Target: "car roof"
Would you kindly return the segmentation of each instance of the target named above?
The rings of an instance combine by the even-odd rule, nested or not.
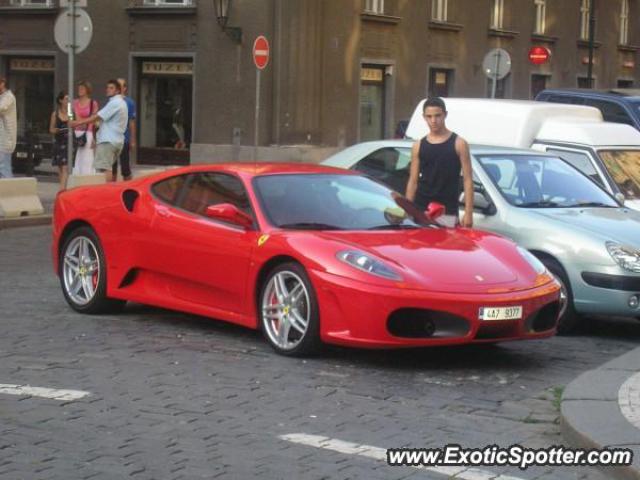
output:
[[[545,89],[537,95],[541,95],[546,93],[551,94],[567,94],[573,96],[577,96],[586,98],[591,97],[618,99],[623,101],[628,100],[640,100],[640,89],[635,89],[631,88],[627,89],[622,88],[614,89],[577,89],[568,88],[566,89]]]
[[[250,178],[258,176],[284,174],[353,174],[341,169],[323,165],[305,163],[283,162],[224,162],[226,163],[204,164],[199,164],[176,168],[169,169],[160,176],[154,176],[154,179],[197,172],[219,172],[236,174],[246,178]]]
[[[535,101],[467,98],[446,98],[445,102],[448,110],[447,124],[450,129],[458,133],[471,143],[488,144],[520,148],[528,148],[538,140],[599,146],[624,145],[633,145],[640,146],[640,132],[631,126],[618,123],[604,122],[600,110],[590,106]],[[407,136],[414,138],[421,138],[427,133],[428,127],[422,115],[423,99],[416,107],[407,130]]]

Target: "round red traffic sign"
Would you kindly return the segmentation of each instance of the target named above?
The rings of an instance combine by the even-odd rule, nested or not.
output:
[[[253,48],[253,57],[255,65],[258,69],[263,70],[267,65],[269,61],[270,52],[269,43],[266,37],[262,36],[257,37],[254,43]]]
[[[532,64],[536,65],[540,65],[545,63],[550,59],[551,53],[548,48],[541,46],[533,46],[529,51],[529,59]]]

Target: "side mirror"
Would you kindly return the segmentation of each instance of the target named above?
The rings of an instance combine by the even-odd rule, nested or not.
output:
[[[623,193],[619,192],[615,194],[614,197],[621,205],[624,205],[625,201],[625,197]]]
[[[224,203],[220,204],[208,206],[204,214],[209,218],[226,222],[245,228],[249,228],[253,226],[253,218],[246,213],[240,210],[235,206],[229,203]]]
[[[433,221],[445,214],[445,207],[443,204],[436,202],[431,202],[428,206],[426,211],[424,213],[426,217]]]
[[[486,215],[491,215],[495,214],[497,210],[495,206],[482,192],[474,191],[474,210],[475,210]],[[459,202],[462,207],[465,203],[465,197],[463,192],[460,197]]]

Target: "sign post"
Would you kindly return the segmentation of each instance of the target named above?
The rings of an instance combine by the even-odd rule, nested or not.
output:
[[[483,65],[483,70],[488,78],[492,80],[492,89],[491,98],[495,98],[497,86],[497,81],[502,79],[508,75],[511,69],[511,58],[508,52],[501,48],[495,48],[490,50],[484,58]]]
[[[68,54],[68,90],[69,104],[67,109],[68,119],[73,120],[73,104],[75,65],[75,54],[84,51],[90,42],[92,35],[93,28],[91,20],[88,14],[84,10],[76,8],[78,5],[86,6],[86,0],[66,0],[63,4],[69,7],[59,14],[56,20],[54,28],[54,36],[57,44],[60,49]],[[68,150],[67,155],[69,168],[73,166],[73,130],[69,128],[68,133]]]
[[[253,47],[253,59],[257,70],[256,87],[255,125],[254,126],[254,146],[256,149],[256,159],[257,157],[257,149],[259,142],[259,127],[260,105],[260,96],[261,72],[265,69],[269,62],[270,54],[270,49],[268,40],[262,35],[256,38]]]

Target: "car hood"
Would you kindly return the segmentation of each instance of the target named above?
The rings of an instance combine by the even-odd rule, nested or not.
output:
[[[535,215],[560,224],[570,226],[573,230],[578,229],[586,233],[591,237],[601,238],[605,240],[612,240],[632,246],[640,247],[640,213],[628,208],[561,208],[559,209],[543,209],[531,210]]]
[[[326,240],[340,243],[336,247],[337,251],[351,249],[369,253],[384,261],[402,275],[405,288],[428,289],[433,291],[478,293],[514,291],[532,288],[539,277],[527,261],[517,252],[516,247],[510,240],[485,232],[474,230],[430,229],[417,229],[385,232],[323,232],[319,234]]]

